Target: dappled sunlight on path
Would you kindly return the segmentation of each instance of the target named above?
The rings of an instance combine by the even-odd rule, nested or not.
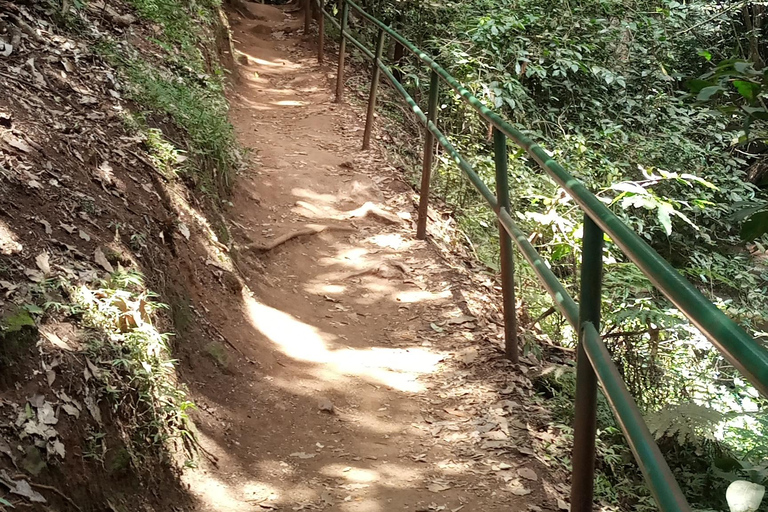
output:
[[[209,374],[191,386],[200,410],[195,416],[197,440],[207,455],[200,468],[184,475],[203,512],[258,510],[322,510],[343,512],[525,510],[532,501],[521,496],[534,491],[551,492],[553,487],[544,481],[521,484],[515,470],[532,461],[515,461],[510,445],[527,440],[526,423],[504,418],[518,403],[508,399],[499,402],[499,390],[527,394],[531,383],[503,375],[509,364],[497,356],[500,331],[495,322],[472,317],[459,277],[428,243],[414,239],[414,196],[377,151],[360,153],[360,116],[353,108],[334,104],[330,85],[331,69],[318,66],[299,38],[301,21],[276,7],[248,3],[256,20],[233,19],[240,78],[232,100],[232,120],[242,144],[253,149],[251,167],[241,175],[232,200],[230,219],[243,284],[224,304],[200,290],[201,305],[217,324],[223,339],[241,354],[233,357],[213,342],[204,360],[194,360],[195,374]],[[496,375],[477,386],[467,370],[483,353]],[[498,312],[483,296],[474,306],[490,318]],[[478,450],[480,445],[498,450],[495,456]]]

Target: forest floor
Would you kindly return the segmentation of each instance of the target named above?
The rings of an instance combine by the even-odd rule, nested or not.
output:
[[[318,66],[309,40],[302,39],[300,15],[276,7],[249,3],[255,19],[231,18],[241,72],[231,97],[231,118],[242,144],[252,150],[252,165],[239,177],[230,208],[239,268],[247,285],[228,301],[203,301],[207,316],[240,355],[231,356],[212,345],[209,351],[218,367],[197,368],[181,365],[198,410],[194,418],[201,445],[209,453],[184,478],[202,511],[313,510],[372,512],[395,510],[495,511],[567,509],[565,477],[542,448],[557,442],[542,406],[538,405],[530,376],[542,372],[541,363],[528,357],[516,368],[503,358],[497,284],[492,274],[474,274],[435,243],[415,240],[415,195],[398,170],[388,164],[381,132],[374,150],[360,151],[364,118],[358,107],[333,104],[334,65]],[[314,231],[275,245],[281,237],[306,230]]]

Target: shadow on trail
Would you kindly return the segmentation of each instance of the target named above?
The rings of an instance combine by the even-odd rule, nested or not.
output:
[[[415,215],[410,193],[383,179],[378,159],[359,160],[360,119],[351,109],[332,104],[327,69],[318,67],[294,35],[301,23],[273,7],[249,3],[249,8],[262,21],[232,20],[242,65],[231,117],[243,144],[255,149],[256,166],[241,177],[234,194],[231,219],[239,246],[236,262],[248,287],[228,285],[214,265],[196,275],[197,282],[189,291],[193,303],[241,355],[217,340],[180,348],[182,374],[200,408],[194,418],[201,444],[210,455],[201,468],[184,476],[202,511],[277,509],[356,512],[525,509],[530,502],[549,510],[549,500],[514,495],[506,484],[513,479],[491,466],[503,462],[510,470],[530,463],[509,449],[488,453],[474,446],[514,434],[519,443],[528,443],[525,432],[505,434],[477,421],[486,406],[469,391],[488,374],[496,375],[481,387],[497,400],[515,378],[503,376],[510,369],[486,331],[461,318],[492,303],[464,303],[466,283],[424,242],[416,241],[410,219]],[[329,230],[290,240],[266,252],[253,251],[253,244],[275,239],[308,224],[346,227],[345,231]],[[385,217],[349,214],[369,202],[387,209]],[[456,422],[479,427],[475,433],[463,434]],[[545,482],[525,482],[538,495]],[[456,366],[457,353],[467,350],[464,364]],[[484,353],[473,367],[470,354]]]

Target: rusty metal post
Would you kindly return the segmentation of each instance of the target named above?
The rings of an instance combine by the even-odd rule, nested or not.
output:
[[[435,146],[435,139],[433,133],[427,129],[425,136],[425,140],[419,204],[417,224],[417,231],[416,238],[422,240],[426,238],[426,231],[428,215],[428,208],[430,184],[434,154]],[[428,111],[428,121],[435,124],[437,118],[439,91],[439,77],[436,71],[431,72]]]
[[[318,11],[318,53],[317,58],[319,64],[323,64],[324,60],[324,49],[325,27],[325,16],[323,10],[322,0],[316,0],[319,2]]]
[[[571,512],[591,512],[593,507],[597,394],[597,379],[593,368],[584,348],[584,325],[591,322],[599,332],[600,324],[603,232],[586,213],[584,217],[582,261],[580,282],[579,341],[577,355],[577,367],[574,428],[574,445],[572,459]]]
[[[347,27],[348,15],[349,7],[346,1],[340,0],[342,2],[341,21],[341,35],[339,51],[338,68],[335,103],[343,103],[344,74],[345,68],[345,63],[346,43],[345,34]]]
[[[514,256],[511,237],[499,222],[500,248],[500,258],[505,338],[505,356],[516,365],[519,361],[519,352],[518,345],[514,279],[515,271]],[[509,194],[507,140],[506,136],[494,126],[493,134],[495,162],[496,190],[499,207],[511,213],[511,203]]]
[[[376,48],[376,52],[373,60],[372,79],[368,104],[367,115],[363,141],[363,145],[362,149],[366,150],[370,148],[370,142],[375,114],[375,109],[377,97],[377,92],[380,79],[380,67],[385,40],[385,33],[383,29],[379,29],[377,39]]]
[[[309,34],[310,27],[311,21],[311,0],[303,0],[304,12],[304,32],[303,32],[305,36]]]

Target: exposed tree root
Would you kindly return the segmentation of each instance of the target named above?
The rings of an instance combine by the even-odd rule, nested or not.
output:
[[[333,230],[351,232],[357,230],[353,227],[347,226],[324,225],[310,224],[302,228],[280,236],[267,243],[259,244],[256,243],[245,246],[245,249],[268,252],[290,240],[303,236],[311,235]]]
[[[393,274],[392,270],[396,270],[400,272],[404,275],[408,275],[408,270],[406,266],[400,262],[396,261],[387,261],[380,264],[368,267],[345,274],[339,277],[340,280],[344,280],[367,275],[378,275],[379,277],[392,278],[398,274]]]
[[[345,213],[344,217],[348,219],[355,218],[363,218],[367,216],[372,216],[391,224],[401,224],[402,220],[397,216],[387,212],[370,202],[366,202],[363,206],[355,210]]]
[[[46,490],[51,491],[57,494],[66,501],[77,510],[82,512],[82,509],[69,497],[57,488],[53,486],[48,485],[40,484],[30,481],[26,475],[22,474],[17,474],[12,477],[14,480],[19,479],[26,479],[31,487]]]

